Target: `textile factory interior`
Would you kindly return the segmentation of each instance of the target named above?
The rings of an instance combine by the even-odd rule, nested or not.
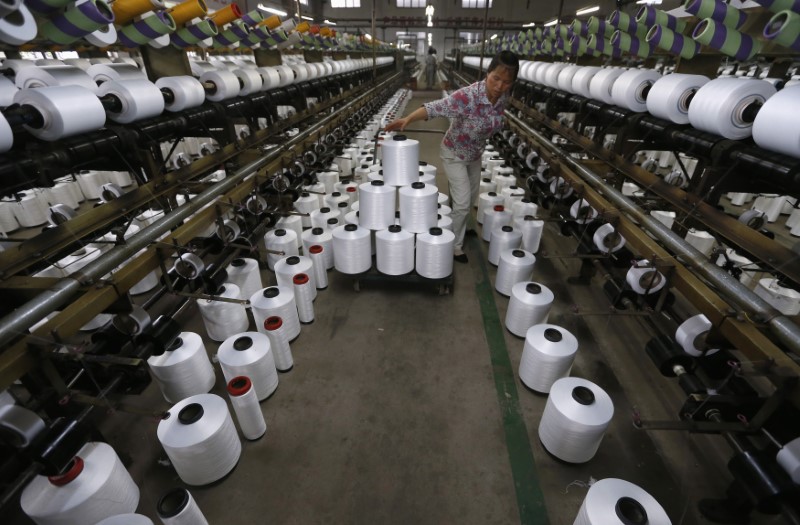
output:
[[[0,484],[0,522],[11,525],[396,524],[674,525],[737,524],[800,524],[800,203],[800,0],[383,0],[6,0],[0,3]],[[474,200],[451,192],[441,146],[451,120],[431,117],[388,132],[388,124],[474,83],[503,126],[473,140],[481,174]],[[496,104],[480,85],[497,70],[516,79]],[[487,117],[466,107],[451,119],[455,127]],[[504,65],[510,51],[519,59],[517,71]]]

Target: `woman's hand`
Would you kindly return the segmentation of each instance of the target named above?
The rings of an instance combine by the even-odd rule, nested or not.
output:
[[[387,124],[384,129],[387,132],[396,130],[403,131],[409,123],[409,118],[401,118],[393,121]]]

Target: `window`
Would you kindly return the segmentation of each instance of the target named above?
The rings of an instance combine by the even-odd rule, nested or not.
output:
[[[399,8],[425,8],[427,0],[396,0],[396,6]]]
[[[361,0],[331,0],[331,8],[361,8]]]
[[[471,44],[477,42],[481,39],[481,33],[461,32],[459,34],[459,38],[464,41],[468,44]]]
[[[299,3],[302,5],[308,6],[309,4],[309,0],[299,0]]]
[[[462,8],[486,8],[486,0],[462,0]],[[492,8],[492,0],[489,0],[489,7]]]

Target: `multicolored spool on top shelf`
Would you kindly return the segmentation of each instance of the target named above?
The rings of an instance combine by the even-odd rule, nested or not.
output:
[[[612,36],[610,40],[611,45],[620,49],[625,52],[644,58],[649,57],[652,53],[652,46],[645,40],[629,34],[618,29]]]
[[[190,24],[170,35],[171,43],[175,46],[181,48],[188,47],[208,38],[215,37],[218,33],[218,29],[212,19],[205,19],[195,24]]]
[[[785,10],[790,10],[796,13],[800,13],[800,0],[753,0],[757,3],[775,13]]]
[[[692,35],[695,41],[719,51],[740,61],[745,61],[754,57],[762,48],[763,44],[749,35],[740,32],[710,18],[705,18],[695,28]]]
[[[700,44],[692,39],[665,27],[661,25],[655,25],[649,30],[646,38],[647,42],[673,54],[678,55],[686,59],[690,59],[697,55],[700,49]]]
[[[638,25],[635,19],[626,13],[619,10],[615,10],[606,18],[606,22],[623,33],[627,33],[631,35],[637,35],[644,37],[646,34],[646,28]]]
[[[69,44],[113,22],[115,15],[105,0],[87,0],[79,4],[73,4],[62,13],[43,23],[39,28],[40,34],[45,38],[57,44]]]
[[[781,45],[792,49],[796,51],[800,51],[800,14],[794,12],[790,10],[785,10],[777,13],[768,21],[763,30],[764,37]]]
[[[242,12],[237,4],[231,4],[209,15],[209,18],[213,19],[216,25],[221,28],[227,24],[242,17]]]
[[[159,37],[175,31],[176,27],[175,23],[170,14],[165,11],[159,11],[152,14],[125,26],[119,30],[118,35],[120,43],[127,47],[131,48],[146,44],[150,41]]]
[[[650,6],[642,6],[638,11],[636,15],[636,22],[650,28],[655,25],[663,26],[678,33],[683,33],[686,28],[687,22],[677,18],[663,11]]]
[[[740,10],[735,8],[720,0],[687,0],[683,7],[685,10],[700,19],[710,18],[722,23],[728,27],[735,29],[739,28],[744,24],[747,19],[747,14]]]

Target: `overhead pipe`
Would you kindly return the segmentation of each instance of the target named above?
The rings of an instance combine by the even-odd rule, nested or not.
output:
[[[790,319],[778,311],[724,270],[708,261],[704,255],[659,221],[646,213],[617,189],[609,185],[598,175],[576,161],[551,142],[542,134],[528,125],[510,112],[505,111],[506,117],[525,132],[539,141],[541,145],[580,176],[591,186],[602,193],[617,209],[628,214],[646,230],[660,241],[669,250],[688,261],[696,271],[718,289],[722,296],[733,304],[755,316],[755,321],[766,323],[782,343],[796,355],[800,355],[800,328]]]

